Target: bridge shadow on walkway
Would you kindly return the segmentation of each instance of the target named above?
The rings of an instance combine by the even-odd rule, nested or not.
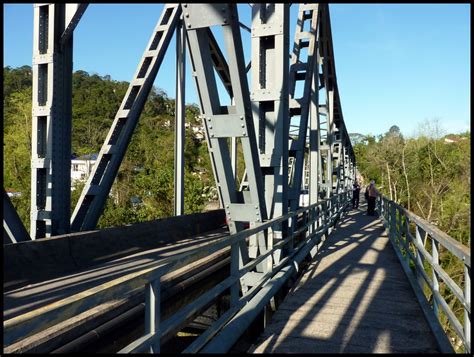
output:
[[[324,243],[320,251],[275,313],[270,322],[256,343],[250,348],[249,352],[266,353],[434,353],[439,352],[435,341],[381,222],[377,217],[367,216],[365,203],[357,209],[351,209]]]

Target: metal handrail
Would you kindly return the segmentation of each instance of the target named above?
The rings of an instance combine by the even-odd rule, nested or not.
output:
[[[471,307],[470,278],[471,258],[469,248],[460,243],[425,220],[385,197],[380,195],[377,201],[377,209],[389,233],[389,237],[394,247],[418,299],[422,307],[429,306],[423,310],[428,321],[441,347],[447,351],[453,350],[443,328],[440,328],[440,308],[444,311],[457,336],[461,339],[466,353],[471,353],[470,321]],[[441,246],[464,264],[464,286],[460,287],[446,271],[441,267],[439,258]],[[440,280],[445,284],[464,308],[463,323],[458,319],[449,306],[445,298],[440,292]],[[433,297],[430,301],[424,292],[425,286],[429,289]],[[431,270],[431,279],[425,269],[425,262],[429,265],[428,269]],[[410,230],[410,223],[414,223],[415,237]],[[432,254],[426,244],[430,243]]]
[[[128,274],[103,284],[8,320],[4,322],[4,346],[9,345],[77,315],[105,302],[120,299],[145,285],[146,305],[146,334],[119,352],[139,351],[154,346],[153,352],[159,351],[159,338],[199,310],[227,289],[238,286],[240,279],[259,263],[287,244],[293,242],[297,234],[304,234],[305,238],[300,241],[298,246],[268,272],[262,275],[252,288],[244,294],[239,300],[224,317],[232,318],[245,303],[249,301],[261,288],[285,266],[292,263],[291,259],[306,244],[315,237],[319,238],[332,226],[350,201],[348,190],[307,207],[304,207],[280,217],[264,222],[257,226],[199,246],[193,250],[161,259],[158,263],[140,271]],[[305,226],[306,232],[299,231],[292,232],[283,240],[278,242],[269,250],[244,266],[191,303],[185,306],[160,324],[159,318],[160,294],[160,277],[171,271],[181,268],[224,248],[235,245],[253,235],[269,230],[285,221],[295,219],[302,215],[309,218]]]
[[[185,352],[198,352],[214,336],[232,320],[244,306],[256,300],[260,303],[269,296],[261,297],[257,294],[267,287],[274,277],[286,269],[284,273],[279,276],[278,287],[290,276],[296,259],[292,259],[306,247],[319,243],[322,236],[342,213],[349,202],[349,190],[307,207],[300,208],[283,216],[266,222],[251,230],[246,230],[231,236],[229,238],[241,234],[240,238],[233,243],[235,244],[254,234],[261,233],[281,223],[302,215],[310,219],[306,227],[305,238],[295,247],[290,251],[288,255],[277,264],[272,266],[271,270],[263,274],[259,278],[247,292],[243,292],[241,297],[231,305],[229,309],[187,348]],[[231,286],[238,288],[241,279],[254,267],[286,244],[292,246],[297,234],[303,233],[300,228],[298,231],[290,232],[287,238],[279,242],[266,252],[242,267],[200,297],[183,308],[163,322],[159,322],[159,299],[155,299],[159,294],[159,278],[146,284],[146,321],[155,323],[145,323],[146,334],[124,348],[118,353],[132,353],[149,351],[155,353],[160,351],[160,337],[171,331],[173,327],[181,324],[189,317]],[[324,213],[324,224],[311,231],[310,227],[314,224],[318,225],[320,213]],[[252,321],[247,318],[239,322],[248,324]],[[237,256],[232,256],[233,263],[236,264]],[[333,212],[332,216],[326,213]],[[228,340],[224,343],[229,344]]]

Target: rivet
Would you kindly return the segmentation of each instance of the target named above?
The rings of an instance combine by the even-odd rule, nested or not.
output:
[[[189,18],[187,17],[189,17],[189,13],[185,13],[185,17]]]
[[[246,136],[246,134],[247,133],[243,132],[243,136]]]
[[[240,119],[243,120],[245,118],[242,116],[240,116]]]
[[[209,129],[212,129],[212,125],[211,126],[210,124]]]
[[[241,127],[244,128],[246,126],[243,124],[241,124]]]

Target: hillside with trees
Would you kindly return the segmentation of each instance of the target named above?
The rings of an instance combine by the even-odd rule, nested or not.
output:
[[[377,137],[369,136],[354,146],[358,169],[366,184],[373,179],[382,194],[421,217],[466,246],[470,247],[471,222],[470,217],[471,166],[470,161],[470,132],[457,135],[443,135],[436,121],[425,121],[420,128],[417,137],[404,138],[397,126],[392,126],[388,132]],[[445,250],[440,252],[441,267],[460,285],[464,277],[464,265]],[[462,322],[464,316],[464,308],[445,284],[441,282],[440,290],[453,311]],[[443,326],[448,332],[457,351],[461,348],[461,342],[450,327],[446,316],[442,313]],[[432,298],[431,293],[426,290],[427,298]]]
[[[175,102],[162,90],[153,88],[150,94],[114,183],[103,214],[98,223],[99,228],[121,225],[164,217],[173,215],[174,177],[174,112]],[[4,96],[3,100],[4,114],[4,146],[3,171],[4,187],[12,191],[21,192],[21,196],[11,199],[25,225],[29,229],[31,157],[31,115],[32,73],[31,67],[24,66],[17,68],[4,67]],[[73,73],[72,152],[77,156],[95,154],[99,152],[118,109],[128,87],[128,83],[113,80],[108,76],[92,75],[84,71],[77,71]],[[185,214],[203,211],[206,203],[217,198],[206,142],[197,137],[195,129],[200,127],[199,108],[195,105],[186,105],[186,122],[190,125],[186,128],[185,161]],[[84,183],[76,183],[72,194],[72,211],[77,201]]]

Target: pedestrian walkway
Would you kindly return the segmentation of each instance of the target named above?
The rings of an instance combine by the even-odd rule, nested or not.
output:
[[[292,290],[288,294],[255,344],[250,348],[249,352],[259,353],[439,353],[436,341],[427,323],[380,220],[376,217],[366,216],[366,205],[361,202],[360,208],[351,210],[325,242],[313,261]]]

